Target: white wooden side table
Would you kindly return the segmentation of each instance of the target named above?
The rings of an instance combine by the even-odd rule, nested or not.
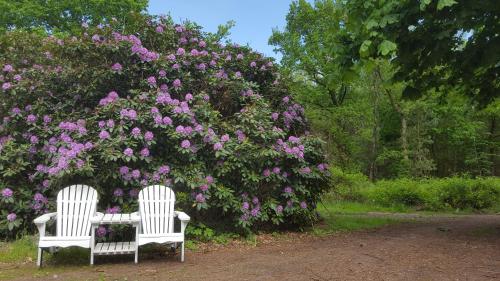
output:
[[[92,232],[91,233],[91,259],[90,264],[93,265],[94,261],[94,255],[105,255],[128,254],[135,254],[135,264],[138,260],[138,245],[136,242],[139,230],[140,224],[140,217],[136,214],[125,213],[127,214],[99,214],[91,219]],[[99,243],[95,244],[95,231],[99,225],[103,224],[128,224],[133,226],[136,230],[135,241],[113,242]]]

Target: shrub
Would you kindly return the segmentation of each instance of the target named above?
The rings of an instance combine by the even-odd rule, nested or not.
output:
[[[355,201],[359,201],[361,202],[366,200],[365,194],[363,194],[364,191],[374,185],[366,176],[361,173],[352,173],[346,172],[337,167],[330,167],[331,177],[331,186],[335,186],[335,189],[332,188],[333,194],[336,198],[340,200]]]
[[[365,191],[368,199],[376,203],[387,206],[392,205],[421,206],[424,202],[423,196],[420,192],[418,182],[413,180],[407,179],[399,179],[397,180],[383,180],[376,183],[375,187],[372,188]]]
[[[2,99],[0,105],[0,184],[1,196],[0,236],[10,236],[33,227],[31,221],[35,216],[54,209],[54,196],[60,188],[72,183],[86,183],[97,188],[100,194],[100,207],[108,212],[135,212],[137,192],[143,186],[159,183],[171,186],[176,193],[178,207],[190,213],[195,221],[206,223],[226,223],[240,230],[256,229],[267,224],[304,224],[314,219],[315,204],[327,186],[328,174],[319,139],[309,134],[302,107],[290,98],[272,61],[246,47],[220,44],[220,36],[204,33],[194,24],[175,25],[170,18],[139,17],[134,24],[127,26],[127,34],[114,29],[114,22],[90,28],[82,27],[81,35],[73,37],[42,36],[21,31],[11,32],[0,38],[0,79]]]
[[[477,179],[477,180],[457,178],[450,178],[430,182],[429,190],[435,191],[431,195],[434,199],[429,200],[429,206],[435,209],[451,208],[456,209],[484,209],[492,207],[494,204],[499,202],[500,188],[499,180],[489,179]]]
[[[375,203],[387,206],[402,204],[408,206],[417,206],[422,209],[433,210],[460,209],[477,209],[475,210],[487,209],[500,204],[500,180],[496,178],[483,178],[471,179],[456,177],[451,178],[414,180],[412,179],[385,180],[379,181],[372,187],[360,192],[369,200]]]

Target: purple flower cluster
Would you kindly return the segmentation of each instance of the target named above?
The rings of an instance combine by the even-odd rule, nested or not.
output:
[[[99,238],[103,238],[107,234],[107,230],[105,226],[99,226],[96,231],[96,236]]]
[[[58,149],[55,145],[57,143],[57,139],[54,137],[49,140],[48,144],[44,146],[42,150],[51,154],[52,156],[52,163],[51,168],[43,165],[37,165],[37,173],[47,173],[50,175],[56,175],[60,172],[68,169],[71,161],[74,160],[77,168],[82,168],[85,163],[82,159],[75,159],[80,156],[85,152],[92,150],[94,146],[91,142],[82,143],[76,142],[66,133],[62,133],[58,138],[64,142]]]
[[[8,73],[14,71],[14,70],[13,66],[9,64],[5,64],[2,69],[3,71]]]
[[[271,173],[270,169],[266,169],[268,168],[264,169],[263,173],[262,173],[264,177],[268,177],[272,174]]]
[[[147,83],[151,86],[156,86],[156,78],[153,76],[151,76],[147,78]]]
[[[150,131],[146,131],[144,135],[144,137],[145,141],[149,142],[153,140],[154,138],[154,134]]]
[[[217,142],[213,145],[213,149],[216,151],[221,150],[223,148],[223,144],[221,142]]]
[[[137,137],[141,135],[141,131],[140,128],[136,127],[134,127],[131,132],[132,136]]]
[[[243,142],[246,138],[246,136],[241,130],[237,130],[235,133],[237,136],[237,138],[239,142]]]
[[[140,155],[143,157],[148,157],[150,156],[150,152],[148,148],[146,147],[145,147],[140,151]]]
[[[286,142],[281,139],[277,139],[277,144],[274,146],[275,150],[284,152],[287,154],[296,156],[298,158],[303,159],[304,157],[304,145],[300,144],[300,139],[295,137],[291,136],[288,141],[289,143]]]
[[[122,119],[128,118],[128,119],[132,120],[136,120],[137,118],[137,112],[133,109],[123,109],[120,111],[120,115]]]
[[[160,56],[157,52],[150,51],[146,48],[142,46],[141,42],[138,38],[133,35],[129,35],[127,39],[133,43],[133,45],[131,48],[132,53],[138,55],[142,62],[148,62],[152,61],[157,60],[161,57]]]
[[[114,206],[110,208],[107,208],[105,212],[108,214],[115,214],[120,213],[121,209],[119,206]]]
[[[7,216],[7,220],[10,222],[12,222],[16,220],[17,216],[15,213],[9,213]]]
[[[6,82],[2,84],[2,90],[6,91],[10,89],[12,86],[12,84],[10,82]]]
[[[177,89],[181,87],[182,84],[180,79],[175,79],[173,82],[173,87]]]
[[[176,127],[176,132],[183,135],[191,135],[193,131],[193,128],[190,126],[183,127],[185,126],[182,125],[180,125]]]
[[[302,117],[304,114],[304,110],[302,106],[296,103],[292,104],[294,105],[289,106],[285,112],[283,112],[284,122],[286,128],[290,128],[293,122],[297,122],[302,123],[306,120]],[[287,96],[283,99],[288,98]]]
[[[323,171],[324,171],[328,169],[328,165],[325,163],[321,163],[317,165],[318,170]]]
[[[181,143],[181,147],[186,149],[189,148],[190,148],[191,144],[189,140],[183,140]]]
[[[123,195],[124,194],[122,189],[120,188],[116,188],[113,193],[114,196],[117,197],[122,197]]]
[[[123,152],[123,154],[128,157],[134,156],[133,155],[133,149],[131,148],[126,148]]]
[[[34,114],[29,114],[26,119],[27,123],[35,123],[37,119],[37,116],[33,115]]]
[[[241,210],[243,214],[240,219],[243,221],[248,221],[251,217],[255,217],[254,218],[259,216],[261,212],[261,208],[260,201],[257,197],[253,197],[251,201],[251,203],[246,200],[248,200],[248,196],[246,193],[242,194],[243,201],[242,205]]]
[[[13,191],[12,190],[8,188],[4,188],[1,193],[2,195],[2,197],[7,198],[8,198],[12,197],[13,193]]]
[[[77,132],[81,134],[81,135],[85,135],[87,132],[87,130],[85,126],[85,120],[81,120],[81,119],[76,122],[77,123],[64,121],[59,124],[59,129],[70,132]]]
[[[160,166],[158,169],[158,173],[161,175],[165,175],[169,173],[170,171],[170,167],[167,165],[162,165],[164,166]]]
[[[123,68],[121,64],[120,63],[117,63],[113,64],[111,68],[113,71],[120,72]]]
[[[110,135],[108,131],[104,130],[99,133],[99,138],[103,140],[105,139],[109,139],[110,137]]]
[[[206,200],[205,196],[201,193],[197,193],[199,194],[196,194],[195,199],[197,203],[204,203]]]
[[[132,198],[137,198],[139,193],[139,190],[135,188],[131,189],[129,192],[129,196]]]
[[[274,121],[276,121],[279,117],[279,113],[274,112],[271,116]]]

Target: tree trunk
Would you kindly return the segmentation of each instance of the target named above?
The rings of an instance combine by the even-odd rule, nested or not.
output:
[[[379,115],[379,89],[376,82],[377,78],[374,74],[372,86],[373,118],[373,123],[371,141],[371,145],[369,171],[369,177],[370,181],[374,181],[377,176],[377,168],[376,161],[378,153],[378,146],[380,130]]]
[[[400,104],[396,102],[390,90],[386,88],[381,85],[381,86],[389,98],[391,104],[393,108],[398,114],[400,118],[401,126],[400,131],[401,143],[401,147],[404,161],[408,164],[409,156],[408,142],[407,129],[407,117]],[[381,84],[384,82],[379,66],[375,70],[375,71],[379,79]]]
[[[491,175],[494,176],[498,176],[497,174],[496,167],[498,163],[498,156],[496,152],[497,148],[496,143],[497,134],[496,121],[496,119],[494,115],[490,120],[490,134],[489,139],[490,137],[490,144],[489,142],[490,147],[489,151],[491,164]]]
[[[409,160],[408,151],[408,147],[407,128],[407,119],[404,113],[403,112],[399,112],[400,117],[401,121],[401,142],[403,158],[406,162],[407,161]]]

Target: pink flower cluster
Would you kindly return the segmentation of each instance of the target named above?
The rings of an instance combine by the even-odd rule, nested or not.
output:
[[[252,202],[248,202],[248,196],[245,192],[244,194],[242,194],[243,201],[242,205],[241,210],[243,213],[241,217],[240,218],[241,221],[247,221],[252,218],[255,218],[259,216],[261,212],[261,206],[258,197],[254,196],[251,201]]]
[[[120,115],[122,119],[128,118],[128,119],[132,120],[136,120],[137,118],[137,112],[135,110],[131,109],[123,109],[120,111]]]
[[[283,112],[284,119],[284,123],[286,128],[290,128],[293,122],[299,122],[301,123],[305,121],[302,116],[304,115],[304,110],[302,106],[296,103],[292,104],[294,105],[289,106],[285,112]]]
[[[304,145],[300,144],[300,139],[296,137],[292,136],[290,136],[288,140],[288,143],[282,140],[283,139],[278,139],[276,144],[274,146],[275,150],[278,151],[285,152],[286,154],[293,155],[301,159],[305,158],[304,157]]]
[[[105,98],[104,98],[100,100],[99,105],[104,106],[108,104],[112,103],[119,99],[119,98],[118,94],[114,91],[113,91],[109,93],[108,94]]]

